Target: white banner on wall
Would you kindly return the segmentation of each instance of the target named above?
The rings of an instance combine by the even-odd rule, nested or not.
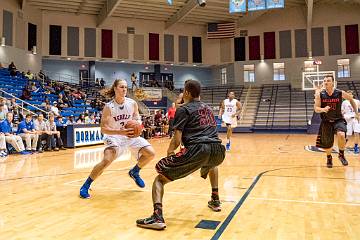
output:
[[[79,146],[83,146],[90,145],[99,144],[103,143],[103,135],[101,132],[101,128],[99,127],[94,127],[90,128],[75,128],[74,131],[74,143],[75,147]]]

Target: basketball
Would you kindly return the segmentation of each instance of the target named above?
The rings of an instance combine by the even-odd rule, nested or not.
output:
[[[134,137],[139,137],[141,135],[142,131],[142,125],[138,123],[138,122],[134,120],[131,120],[127,122],[125,126],[126,129],[134,129]]]

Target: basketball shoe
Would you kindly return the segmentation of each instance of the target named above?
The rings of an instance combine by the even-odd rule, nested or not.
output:
[[[154,214],[151,217],[143,219],[138,219],[136,222],[137,226],[139,227],[151,229],[160,230],[164,230],[166,227],[165,221],[164,221],[163,217],[158,216]]]
[[[221,210],[221,204],[220,200],[216,200],[212,199],[209,201],[208,202],[208,207],[214,211],[216,212],[220,212]]]
[[[131,169],[128,173],[130,177],[134,180],[138,187],[139,186],[140,188],[144,188],[145,187],[145,183],[144,182],[141,178],[139,174],[139,171],[137,171],[133,168],[134,169]]]

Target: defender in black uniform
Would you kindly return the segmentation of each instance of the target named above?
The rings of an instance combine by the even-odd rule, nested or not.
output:
[[[353,100],[352,96],[344,91],[340,90],[334,88],[334,80],[332,75],[324,77],[324,85],[325,89],[322,90],[318,89],[315,94],[315,101],[314,108],[315,112],[320,113],[322,121],[320,127],[316,143],[316,146],[324,149],[327,155],[327,167],[332,169],[332,158],[331,154],[334,141],[334,134],[336,134],[338,139],[339,159],[344,166],[349,165],[344,155],[345,144],[346,142],[345,138],[346,128],[346,122],[343,117],[341,111],[342,98],[349,100],[352,106],[355,111],[355,116],[359,121],[359,116],[356,104]]]
[[[200,169],[201,177],[205,178],[209,175],[212,191],[211,199],[207,205],[214,211],[221,211],[220,202],[218,192],[218,171],[217,166],[221,164],[225,157],[225,148],[221,143],[216,128],[216,122],[212,110],[205,104],[199,100],[201,87],[199,82],[194,80],[188,80],[185,84],[185,89],[183,95],[185,104],[177,109],[174,121],[174,128],[175,132],[168,149],[168,157],[161,159],[156,165],[156,169],[159,174],[154,181],[152,189],[152,195],[154,207],[154,213],[150,218],[136,220],[137,226],[141,227],[161,230],[165,228],[166,226],[162,213],[162,199],[164,191],[164,185],[172,181],[185,177],[194,172]],[[175,155],[174,151],[179,147],[181,140],[185,147],[182,151]]]

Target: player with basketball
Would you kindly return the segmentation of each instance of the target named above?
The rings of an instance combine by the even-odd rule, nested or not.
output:
[[[112,87],[105,92],[106,96],[113,98],[113,100],[106,104],[103,110],[101,121],[101,130],[104,135],[104,140],[106,147],[104,151],[104,156],[102,161],[95,166],[87,179],[80,189],[80,197],[85,198],[90,198],[88,191],[92,182],[101,175],[104,170],[119,156],[129,147],[130,149],[138,151],[138,162],[128,173],[129,175],[139,187],[144,188],[145,184],[139,174],[141,168],[142,168],[154,158],[155,154],[154,150],[148,141],[139,136],[141,132],[137,126],[130,128],[128,123],[134,120],[141,122],[137,103],[132,99],[125,97],[127,92],[127,81],[119,79],[114,81]]]
[[[347,131],[346,135],[347,139],[354,134],[354,152],[355,154],[359,154],[359,147],[358,145],[359,141],[360,125],[359,121],[355,119],[355,112],[350,103],[350,101],[346,100],[342,102],[342,106],[341,107],[343,116],[347,123]],[[359,100],[354,98],[354,102],[356,103],[358,109],[360,106],[360,102]],[[347,93],[353,97],[353,91],[348,89]]]
[[[356,104],[353,99],[352,96],[344,91],[334,88],[334,77],[331,75],[327,75],[324,79],[323,83],[324,89],[317,89],[315,93],[315,101],[314,108],[315,112],[320,114],[322,120],[320,126],[318,135],[316,143],[316,146],[324,149],[326,153],[327,157],[327,167],[331,169],[333,165],[331,153],[334,141],[334,134],[336,134],[338,139],[339,159],[344,166],[348,165],[348,161],[346,159],[344,155],[345,144],[346,142],[345,137],[347,129],[346,122],[343,117],[341,110],[342,100],[343,98],[349,101],[354,110],[355,114],[354,115],[355,119],[359,120],[360,118]]]
[[[185,83],[185,87],[183,95],[184,105],[178,108],[175,115],[174,124],[175,133],[170,143],[167,151],[168,157],[163,158],[156,164],[156,168],[158,175],[154,181],[152,189],[152,195],[154,210],[152,217],[136,220],[137,226],[147,228],[161,230],[166,227],[162,212],[162,200],[164,192],[164,185],[170,182],[183,178],[200,169],[201,176],[205,179],[209,173],[209,176],[212,189],[211,199],[208,203],[208,207],[215,211],[220,211],[221,209],[218,191],[218,171],[217,166],[221,164],[225,157],[225,148],[221,143],[216,130],[216,122],[212,110],[205,104],[199,100],[201,86],[199,82],[194,80],[190,80]],[[179,146],[182,139],[185,149],[176,154],[174,152]]]
[[[235,100],[235,96],[234,92],[229,92],[228,97],[228,98],[223,101],[220,108],[219,115],[219,116],[225,124],[227,128],[227,137],[226,150],[230,152],[231,143],[232,129],[236,127],[237,125],[237,118],[241,112],[241,103],[236,98]]]

